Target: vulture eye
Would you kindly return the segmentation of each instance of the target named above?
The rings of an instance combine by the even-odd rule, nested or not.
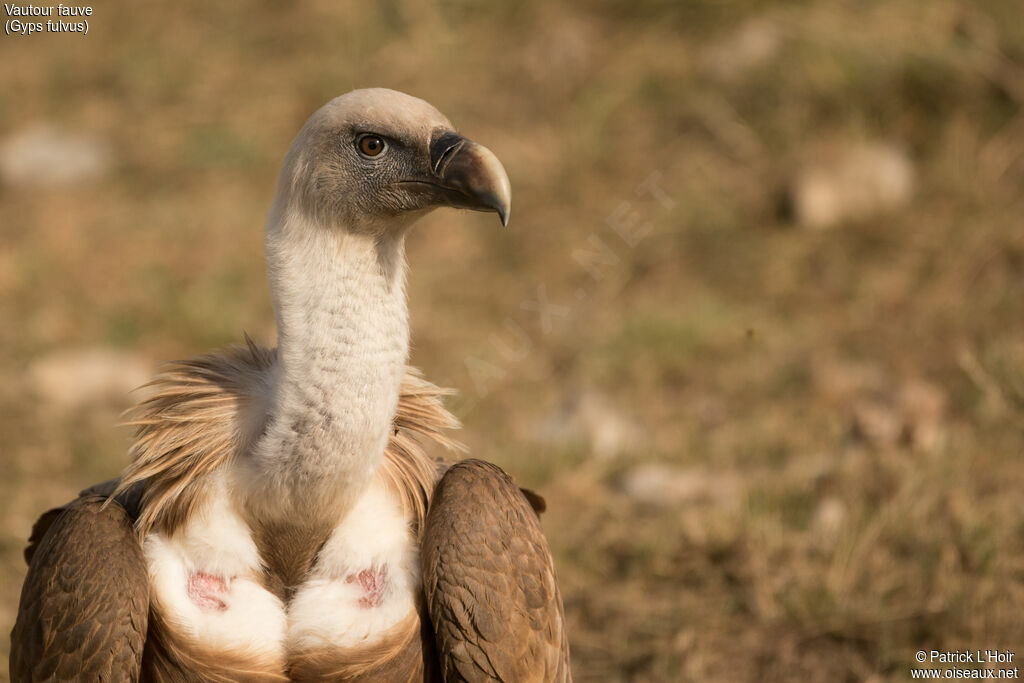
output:
[[[380,155],[387,149],[387,145],[383,138],[377,135],[367,134],[358,138],[357,143],[357,147],[360,153],[366,157],[376,157]]]

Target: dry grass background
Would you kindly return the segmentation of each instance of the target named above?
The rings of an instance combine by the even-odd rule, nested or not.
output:
[[[271,1],[235,6],[188,0],[157,5],[118,1],[96,5],[89,35],[0,39],[0,132],[6,137],[41,121],[110,145],[110,172],[60,187],[0,187],[0,632],[12,626],[23,569],[21,548],[35,515],[123,467],[128,434],[113,427],[129,400],[120,387],[165,361],[237,341],[244,329],[269,344],[273,334],[261,253],[261,228],[280,158],[306,116],[329,98],[353,87],[382,84],[425,97],[502,158],[514,183],[515,206],[510,229],[499,230],[493,217],[438,211],[409,240],[414,359],[433,380],[457,387],[468,446],[548,496],[544,522],[557,560],[579,680],[905,680],[917,649],[1022,649],[1024,634],[1024,16],[1019,0],[807,2],[600,0],[569,6],[530,0],[520,3]],[[646,233],[630,247],[608,225],[626,201]],[[913,190],[885,195],[911,173]],[[646,179],[667,194],[637,192]],[[584,269],[580,253],[602,256]]]

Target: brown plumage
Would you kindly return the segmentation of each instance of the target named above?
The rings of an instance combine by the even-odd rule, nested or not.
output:
[[[452,466],[437,486],[426,523],[422,552],[424,591],[434,627],[444,680],[560,681],[569,679],[568,645],[561,600],[549,550],[541,532],[538,518],[525,495],[499,467],[479,460],[465,460]],[[462,540],[457,546],[446,541],[454,537]]]
[[[30,567],[22,593],[17,622],[12,633],[10,669],[12,681],[137,680],[148,627],[150,593],[142,550],[136,539],[129,516],[119,504],[103,507],[104,498],[89,495],[80,498],[50,517],[47,529],[39,528],[39,540],[30,553]]]

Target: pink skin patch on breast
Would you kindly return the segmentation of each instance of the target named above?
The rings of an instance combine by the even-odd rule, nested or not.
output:
[[[357,573],[350,574],[345,577],[345,582],[358,584],[364,592],[358,603],[360,607],[366,609],[378,607],[382,604],[387,584],[387,566],[378,568],[364,569]]]
[[[201,608],[222,611],[227,608],[226,603],[217,596],[221,594],[226,593],[228,589],[227,581],[221,577],[197,571],[189,573],[187,583],[187,595],[194,604]]]

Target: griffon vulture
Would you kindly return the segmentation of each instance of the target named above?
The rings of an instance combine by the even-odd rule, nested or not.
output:
[[[405,286],[404,238],[415,220],[438,205],[494,212],[507,224],[510,207],[509,180],[493,152],[457,134],[446,117],[421,99],[385,89],[365,89],[337,97],[312,115],[287,152],[266,226],[265,249],[278,333],[276,351],[248,345],[176,364],[153,380],[154,394],[134,409],[132,461],[119,479],[87,489],[76,501],[42,516],[25,553],[30,564],[12,637],[12,680],[197,681],[358,680],[379,681],[462,680],[562,681],[571,679],[562,605],[550,554],[535,512],[543,500],[517,488],[501,469],[481,461],[437,462],[427,457],[414,435],[451,446],[444,430],[458,425],[441,403],[442,392],[407,366],[409,332]]]

